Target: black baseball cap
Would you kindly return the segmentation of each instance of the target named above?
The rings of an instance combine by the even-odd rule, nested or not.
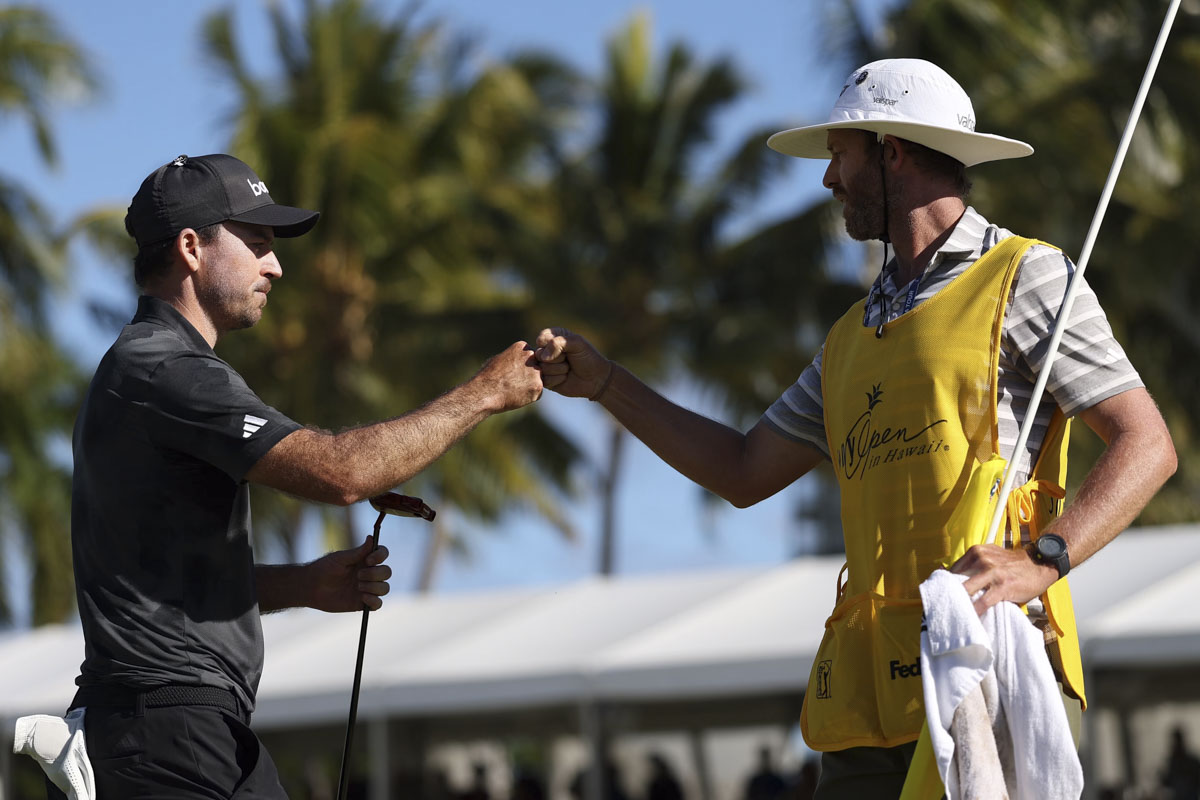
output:
[[[250,167],[235,157],[223,153],[192,157],[182,155],[155,170],[142,182],[128,209],[125,222],[127,229],[140,247],[173,238],[186,227],[196,229],[229,220],[272,227],[276,237],[296,237],[307,233],[319,219],[319,212],[276,204],[264,183]]]

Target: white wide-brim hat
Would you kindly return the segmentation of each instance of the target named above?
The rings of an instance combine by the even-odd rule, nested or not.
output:
[[[975,116],[970,98],[954,79],[938,66],[920,59],[888,59],[870,63],[855,71],[848,79],[826,123],[787,130],[773,134],[767,141],[769,147],[784,154],[798,157],[828,159],[827,131],[841,129],[857,129],[892,135],[915,142],[955,158],[967,167],[989,161],[1029,156],[1034,148],[1021,141],[975,131]]]

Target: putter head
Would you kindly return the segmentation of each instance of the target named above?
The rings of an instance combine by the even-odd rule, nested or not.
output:
[[[419,498],[407,496],[392,492],[389,492],[370,498],[369,503],[376,511],[392,515],[422,518],[431,522],[436,516],[436,512]]]

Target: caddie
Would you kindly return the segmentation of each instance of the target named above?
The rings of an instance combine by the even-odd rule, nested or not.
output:
[[[1113,334],[1093,291],[1085,283],[1078,294],[1027,445],[1016,457],[1017,477],[1001,544],[974,544],[948,524],[979,464],[1012,454],[1074,265],[1064,253],[1048,244],[1014,235],[967,205],[969,166],[1030,155],[1034,149],[1021,141],[976,131],[973,104],[959,85],[937,65],[913,58],[868,63],[847,77],[827,122],[774,134],[767,145],[789,156],[829,159],[823,183],[841,203],[846,230],[853,239],[884,241],[884,266],[869,292],[835,323],[813,361],[746,434],[669,402],[570,330],[547,328],[537,339],[545,386],[562,394],[593,399],[677,470],[740,508],[768,498],[829,458],[840,484],[847,567],[806,694],[802,725],[807,744],[824,753],[817,798],[896,798],[900,793],[924,719],[919,655],[920,582],[951,560],[980,613],[1002,600],[1025,604],[1046,637],[1046,649],[1075,733],[1085,698],[1066,575],[1125,529],[1176,468],[1176,455],[1163,418]],[[1082,419],[1107,445],[1072,501],[1064,507],[1067,435],[1073,418]]]

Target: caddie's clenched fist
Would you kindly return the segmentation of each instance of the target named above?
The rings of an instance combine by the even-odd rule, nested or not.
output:
[[[597,399],[607,386],[614,367],[613,363],[598,352],[586,339],[564,328],[548,328],[540,332],[535,340],[536,348],[535,354],[541,366],[543,384],[548,389],[567,396]]]

